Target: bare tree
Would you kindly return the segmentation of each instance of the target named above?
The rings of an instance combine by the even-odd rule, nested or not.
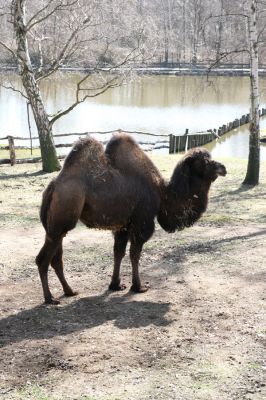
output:
[[[33,70],[28,47],[27,34],[31,28],[31,20],[27,24],[25,20],[25,0],[15,0],[12,5],[12,9],[14,28],[16,34],[17,48],[17,57],[20,67],[20,73],[23,85],[32,108],[34,117],[38,131],[42,158],[43,170],[47,172],[51,172],[60,169],[60,164],[57,158],[55,146],[54,144],[50,122],[44,106],[40,91]]]
[[[52,132],[53,123],[90,97],[94,97],[122,83],[128,73],[128,68],[124,74],[116,72],[117,70],[139,57],[143,57],[142,35],[145,29],[133,19],[134,28],[127,32],[121,21],[117,21],[111,35],[110,31],[113,22],[118,16],[117,0],[115,5],[109,1],[109,7],[102,9],[100,4],[96,0],[92,0],[89,4],[84,0],[53,0],[37,1],[26,11],[26,0],[13,0],[11,4],[11,16],[16,38],[16,48],[11,44],[0,40],[0,44],[19,62],[20,73],[25,93],[19,92],[28,100],[31,105],[39,136],[43,166],[43,170],[49,172],[59,169],[60,165],[57,158]],[[82,76],[76,87],[76,94],[74,102],[65,109],[54,113],[52,117],[48,116],[42,98],[39,86],[39,82],[56,72],[64,63],[79,64],[85,63],[84,52],[91,61],[91,67],[88,74]],[[131,48],[123,47],[122,41],[128,43],[131,39]],[[112,10],[112,22],[110,18],[110,6]]]
[[[250,133],[249,140],[249,153],[247,171],[243,184],[255,185],[259,183],[260,161],[260,129],[259,106],[259,37],[265,29],[265,23],[263,25],[258,36],[258,21],[259,23],[258,12],[258,0],[247,0],[240,4],[227,5],[227,9],[222,14],[216,15],[211,15],[208,20],[213,19],[214,21],[224,19],[226,23],[239,19],[247,25],[247,29],[243,31],[247,33],[246,38],[242,39],[238,37],[235,41],[237,43],[229,45],[222,50],[221,44],[219,45],[220,49],[220,54],[216,53],[216,59],[212,65],[213,66],[220,62],[220,61],[228,58],[228,56],[234,57],[244,53],[248,54],[248,58],[250,65],[250,124],[249,129]],[[226,6],[223,0],[223,8]],[[225,47],[226,45],[226,39],[224,39]]]
[[[260,161],[260,129],[259,106],[259,85],[258,62],[258,44],[257,21],[257,13],[258,7],[257,0],[250,0],[250,10],[247,18],[248,24],[249,49],[250,59],[250,97],[251,101],[250,114],[250,128],[249,151],[249,156],[246,176],[243,183],[246,184],[255,185],[259,183]]]
[[[242,2],[235,0],[130,0],[126,2],[121,0],[96,1],[74,0],[38,0],[27,3],[27,22],[30,22],[27,37],[30,56],[34,68],[38,67],[40,71],[57,65],[59,69],[62,64],[81,67],[90,64],[94,65],[101,58],[103,62],[115,61],[116,56],[126,50],[130,52],[135,47],[134,38],[142,24],[145,29],[144,38],[157,47],[154,56],[154,60],[168,62],[174,59],[184,62],[192,62],[207,61],[208,57],[214,58],[216,54],[246,45],[245,22],[242,17],[237,17],[245,8],[246,0]],[[10,15],[5,18],[1,18],[0,31],[1,40],[12,48],[12,32],[7,28]],[[239,53],[235,56],[228,55],[226,61],[248,62],[247,53]],[[112,43],[109,47],[107,53],[102,56],[103,46],[107,38],[112,39]],[[11,0],[0,0],[0,18],[3,9],[7,7]],[[10,62],[12,56],[4,51],[0,55],[0,59]],[[210,23],[209,14],[220,16],[214,23]],[[89,20],[85,25],[81,24],[89,16]],[[263,24],[259,20],[258,29],[260,30]],[[233,13],[236,18],[226,16]],[[206,21],[206,29],[201,29]]]

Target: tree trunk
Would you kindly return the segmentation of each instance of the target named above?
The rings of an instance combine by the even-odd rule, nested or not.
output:
[[[52,172],[60,169],[60,164],[57,157],[52,133],[52,129],[46,112],[44,106],[39,88],[34,75],[28,49],[27,36],[26,38],[27,32],[25,24],[25,0],[15,0],[13,4],[14,20],[14,27],[16,35],[17,47],[17,55],[20,66],[20,70],[23,86],[26,92],[30,102],[38,132],[39,137],[42,160],[43,171],[48,172]]]
[[[164,22],[164,63],[167,64],[168,64],[169,60],[169,39],[168,37],[169,33],[167,27],[167,23],[165,19]],[[166,18],[166,17],[167,16],[163,17]]]
[[[250,120],[249,156],[246,176],[243,184],[257,185],[259,182],[260,160],[260,140],[259,142],[260,134],[259,107],[259,87],[258,64],[258,46],[257,23],[257,0],[251,0],[251,13],[248,19],[248,29],[250,48],[250,95],[251,99]]]
[[[182,62],[185,63],[186,63],[186,47],[187,43],[186,36],[186,30],[187,28],[186,23],[187,25],[186,16],[186,0],[183,1],[182,10],[182,43],[183,57]]]

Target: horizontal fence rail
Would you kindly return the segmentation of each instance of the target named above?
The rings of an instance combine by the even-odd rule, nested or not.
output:
[[[209,129],[206,131],[194,133],[190,134],[187,129],[184,135],[169,135],[169,154],[183,152],[195,147],[203,146],[217,139],[225,134],[246,124],[250,122],[250,114],[248,113],[235,120],[214,129]],[[260,117],[266,115],[266,109],[262,108],[259,112]],[[264,142],[263,138],[260,142]]]
[[[177,135],[171,134],[167,135],[148,132],[134,131],[122,131],[132,135],[140,135],[146,137],[151,137],[155,139],[155,142],[154,142],[141,138],[137,141],[140,146],[144,146],[144,150],[148,151],[164,149],[169,149],[169,154],[183,152],[195,147],[203,146],[217,139],[221,136],[230,131],[250,122],[250,114],[241,115],[241,118],[223,125],[216,129],[211,129],[204,131],[189,133],[188,128],[183,135]],[[35,149],[39,149],[39,144],[33,146],[33,142],[39,141],[39,137],[24,137],[7,135],[9,136],[0,137],[0,141],[7,141],[7,145],[0,145],[0,150],[4,150],[9,151],[9,158],[0,159],[0,164],[10,163],[12,166],[16,163],[29,162],[36,162],[41,161],[41,157],[32,157],[20,159],[17,159],[16,154],[16,150],[31,150],[31,155],[34,148]],[[71,133],[57,134],[53,135],[54,139],[59,138],[69,138],[77,136],[80,137],[92,135],[110,135],[116,132],[122,132],[119,128],[119,130],[86,132],[78,133],[75,132]],[[68,143],[55,143],[55,148],[68,148],[73,146],[73,139]],[[15,145],[15,141],[26,141],[30,142],[31,146]],[[266,109],[262,108],[259,112],[260,116],[266,115]],[[106,144],[110,138],[101,140],[102,144]],[[65,156],[59,155],[59,158],[64,158]]]
[[[14,136],[10,136],[0,137],[0,141],[8,141],[7,145],[0,145],[0,150],[4,150],[9,151],[10,158],[0,159],[0,164],[12,163],[10,164],[13,165],[16,163],[29,162],[37,162],[41,160],[41,157],[33,157],[29,158],[17,159],[16,154],[16,150],[31,150],[32,155],[32,151],[39,148],[39,137],[35,136],[30,138],[28,137]],[[168,135],[148,132],[134,131],[123,131],[124,132],[133,135],[139,135],[144,137],[137,140],[137,141],[140,146],[144,146],[144,151],[149,151],[169,148],[169,139]],[[57,138],[69,138],[77,136],[82,137],[91,135],[95,136],[102,135],[111,135],[117,132],[122,132],[119,128],[118,130],[106,131],[97,131],[89,132],[57,134],[53,135],[55,142]],[[55,143],[55,147],[59,149],[72,147],[74,140],[70,140],[70,143]],[[15,146],[15,141],[26,141],[31,143],[31,146],[24,145],[20,144]],[[109,140],[109,139],[103,138],[99,140],[105,145]],[[151,137],[155,139],[155,141],[144,140],[147,137]],[[37,141],[37,143],[33,145],[32,143]],[[59,158],[64,158],[64,156],[59,156]]]
[[[188,133],[182,136],[178,136],[172,135],[169,136],[169,154],[183,152],[188,150],[192,148],[203,146],[209,143],[217,138],[217,135],[211,132],[209,133],[203,133],[193,134],[189,135]]]

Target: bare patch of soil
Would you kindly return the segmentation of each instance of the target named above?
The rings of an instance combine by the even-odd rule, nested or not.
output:
[[[266,396],[266,318],[265,314],[266,242],[266,164],[262,169],[261,185],[255,188],[240,187],[244,175],[245,163],[225,160],[229,173],[225,179],[217,180],[212,190],[208,212],[195,227],[173,234],[167,234],[157,227],[155,234],[145,247],[141,263],[142,282],[149,282],[151,290],[142,294],[129,293],[131,274],[128,256],[124,258],[122,270],[123,281],[129,289],[114,294],[107,290],[112,271],[112,235],[108,232],[89,230],[80,225],[65,238],[64,255],[67,276],[73,288],[79,290],[79,296],[72,298],[62,297],[60,306],[43,306],[42,292],[34,260],[42,244],[44,233],[38,219],[38,209],[43,188],[52,176],[39,173],[39,166],[0,167],[0,266],[1,318],[0,395],[5,400],[17,399],[52,400],[58,399],[95,400],[161,399],[190,400],[263,400]],[[176,162],[176,157],[154,159],[167,176]],[[50,271],[51,288],[54,295],[60,297],[62,292],[54,273]]]

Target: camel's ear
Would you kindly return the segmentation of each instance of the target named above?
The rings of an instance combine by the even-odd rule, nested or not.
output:
[[[190,193],[190,185],[191,177],[190,179],[191,171],[191,167],[192,157],[188,156],[182,159],[177,165],[174,171],[170,181],[170,186],[178,197],[184,199],[188,197]]]

